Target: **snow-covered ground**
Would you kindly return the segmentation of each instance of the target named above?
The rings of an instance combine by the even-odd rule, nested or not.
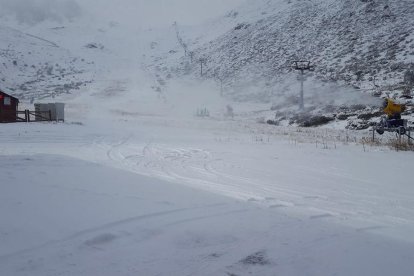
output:
[[[411,275],[413,270],[414,190],[410,173],[414,157],[411,153],[395,152],[385,148],[354,143],[370,133],[356,133],[325,129],[307,130],[268,126],[237,119],[232,120],[206,119],[181,115],[168,116],[160,114],[118,114],[87,119],[81,124],[36,124],[2,125],[0,132],[0,169],[2,190],[0,204],[0,275]]]
[[[39,37],[60,45],[49,56],[72,57],[85,58],[87,77],[79,76],[87,84],[75,92],[54,95],[43,102],[66,102],[66,123],[7,124],[0,127],[0,275],[109,275],[315,275],[411,275],[414,270],[414,190],[411,170],[414,159],[412,152],[399,152],[369,142],[370,131],[345,131],[341,122],[334,122],[322,128],[307,129],[258,123],[274,115],[269,102],[265,103],[257,98],[241,103],[221,96],[219,83],[188,75],[175,79],[159,73],[168,71],[179,63],[183,54],[174,29],[166,18],[152,29],[124,22],[99,22],[103,18],[86,16],[71,22],[44,22],[23,28],[24,33],[5,27],[1,31],[12,36],[25,54],[26,49],[21,43],[29,38],[36,50],[36,63],[45,52]],[[231,13],[206,31],[197,41],[201,44],[222,34],[233,22]],[[180,34],[187,40],[198,27],[183,26],[178,22]],[[163,66],[155,63],[164,52],[171,56]],[[19,81],[19,75],[6,70],[12,81]],[[208,110],[209,117],[196,116],[200,110]],[[33,109],[27,97],[21,107]],[[215,17],[222,8],[210,7]],[[182,0],[179,11],[192,1]],[[182,19],[189,24],[194,16]],[[96,2],[88,1],[92,10]],[[126,22],[132,17],[125,15]]]

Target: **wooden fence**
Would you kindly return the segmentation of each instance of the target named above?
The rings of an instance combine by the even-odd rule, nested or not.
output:
[[[32,111],[28,110],[22,111],[1,111],[0,109],[0,123],[4,123],[25,122],[33,122],[52,121],[52,115],[50,110],[48,111]]]

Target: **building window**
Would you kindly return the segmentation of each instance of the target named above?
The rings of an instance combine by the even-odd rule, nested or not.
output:
[[[4,97],[4,105],[6,105],[10,106],[11,104],[11,98],[9,97]]]

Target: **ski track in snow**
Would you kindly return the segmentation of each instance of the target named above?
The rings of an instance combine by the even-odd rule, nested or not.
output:
[[[324,149],[313,144],[314,132],[302,133],[303,143],[292,143],[286,135],[270,134],[265,143],[257,137],[257,132],[223,127],[212,121],[210,128],[200,129],[195,122],[179,129],[153,118],[151,123],[135,124],[131,131],[127,125],[111,130],[64,124],[39,124],[9,125],[0,131],[0,143],[8,146],[0,148],[0,155],[59,155],[89,162],[97,165],[131,172],[154,179],[167,180],[166,186],[181,193],[182,185],[195,190],[203,190],[230,198],[230,202],[210,204],[194,203],[176,204],[181,200],[189,200],[185,194],[182,199],[176,195],[172,204],[158,203],[154,206],[135,209],[127,216],[122,215],[73,228],[62,235],[56,234],[39,242],[31,240],[29,244],[7,251],[0,257],[0,271],[15,272],[19,275],[55,275],[54,270],[64,275],[90,275],[97,269],[82,259],[97,255],[117,265],[104,269],[113,272],[123,270],[125,275],[156,275],[153,265],[171,267],[169,275],[207,275],[207,271],[213,275],[271,275],[282,262],[286,268],[295,267],[296,250],[313,255],[312,248],[320,245],[334,247],[338,240],[346,244],[348,237],[353,245],[360,244],[357,240],[380,235],[411,243],[414,226],[413,193],[408,179],[399,178],[397,182],[390,182],[394,178],[385,170],[361,169],[370,160],[375,160],[377,166],[391,166],[397,174],[406,171],[412,159],[409,153],[397,153],[372,147],[365,152],[356,144],[338,144],[337,148]],[[48,193],[57,188],[63,195],[74,195],[92,200],[122,203],[128,200],[128,189],[118,194],[116,178],[111,183],[112,193],[101,190],[101,186],[80,186],[45,184],[44,188]],[[220,228],[210,237],[200,230],[187,231],[215,222],[217,227],[228,221],[237,222],[247,236],[240,238],[240,232],[231,225]],[[269,240],[278,242],[277,247],[293,248],[287,257],[267,258]],[[144,206],[153,200],[151,192],[147,194],[143,191],[136,200]],[[263,224],[246,234],[244,227],[251,228],[250,222],[257,218]],[[280,233],[287,237],[295,236],[300,242],[278,241]],[[167,248],[165,252],[147,256],[146,249],[158,252],[154,247]],[[177,256],[178,264],[170,259],[179,249],[185,261]],[[360,245],[371,253],[375,246],[367,242]],[[139,253],[139,262],[127,253]],[[262,265],[248,264],[252,260],[262,261]],[[201,231],[201,237],[192,237],[194,231]],[[123,257],[114,257],[112,252],[122,252]],[[394,243],[395,252],[405,253]],[[340,230],[326,230],[341,224]],[[136,184],[148,182],[143,179]],[[412,253],[408,247],[407,257]],[[287,272],[280,275],[291,275]]]
[[[283,209],[290,212],[304,214],[311,219],[325,219],[354,224],[356,229],[375,229],[379,227],[410,226],[414,219],[414,210],[410,208],[412,200],[411,192],[405,193],[400,190],[393,190],[379,178],[365,177],[353,175],[351,170],[334,166],[330,169],[322,169],[312,164],[312,160],[281,162],[279,154],[283,155],[284,141],[278,138],[267,145],[253,142],[248,139],[233,141],[231,145],[224,142],[198,142],[197,134],[190,144],[186,145],[178,142],[167,143],[153,138],[149,140],[140,138],[138,134],[131,134],[126,136],[99,134],[79,128],[73,134],[67,131],[61,132],[43,125],[47,131],[31,129],[12,134],[0,131],[0,143],[16,146],[2,149],[2,154],[35,154],[39,153],[60,154],[107,165],[144,175],[158,178],[242,200],[249,201],[270,209]],[[322,159],[324,149],[311,149],[316,159],[322,153]],[[244,152],[233,153],[231,149],[226,149],[228,145]],[[302,145],[304,151],[310,151],[311,145],[306,143]],[[288,151],[298,151],[293,144]],[[306,154],[300,154],[304,159]],[[261,166],[257,165],[259,158]],[[373,187],[379,188],[377,192]],[[329,154],[336,153],[332,150]],[[351,145],[346,147],[355,148]]]
[[[356,219],[375,226],[365,228],[375,230],[383,227],[377,225],[386,225],[411,224],[414,217],[414,213],[411,209],[399,206],[401,213],[395,213],[391,215],[376,212],[376,206],[382,202],[387,201],[387,195],[381,196],[377,193],[372,193],[372,182],[349,175],[327,170],[318,170],[308,167],[300,167],[301,171],[309,178],[335,178],[349,184],[349,189],[338,191],[341,187],[326,191],[303,187],[289,188],[289,183],[277,183],[278,172],[258,167],[245,167],[229,159],[217,152],[211,152],[206,149],[173,147],[166,145],[153,143],[143,144],[135,144],[133,138],[129,137],[120,143],[112,146],[108,145],[107,156],[114,165],[137,173],[160,178],[236,198],[251,201],[269,208],[287,208],[295,212],[304,213],[310,213],[309,219],[334,219],[338,221],[343,221]],[[357,203],[352,196],[356,194],[363,196]],[[330,198],[332,192],[337,198]],[[341,197],[337,197],[339,192]]]
[[[173,226],[194,221],[221,216],[225,216],[234,213],[246,211],[245,209],[238,209],[224,212],[219,209],[225,204],[212,204],[214,205],[201,206],[197,207],[176,209],[167,211],[147,214],[112,222],[107,224],[80,231],[62,239],[50,241],[38,246],[21,250],[20,251],[0,256],[0,262],[6,262],[10,258],[22,256],[48,247],[52,247],[67,242],[73,243],[74,240],[82,240],[89,236],[96,237],[101,237],[99,233],[108,231],[115,232],[125,229],[125,224],[128,228],[132,228],[135,224],[139,223],[160,217],[165,217],[170,221],[161,225],[157,225],[156,228],[161,229],[166,229]],[[209,215],[203,215],[195,216],[193,211],[198,209],[202,211],[210,210]],[[177,221],[177,216],[174,214],[181,213],[186,213],[184,212],[192,213],[187,215],[187,218],[179,219]]]
[[[20,45],[24,40],[16,36],[14,44],[22,54],[19,60],[20,70],[29,75],[7,74],[10,80],[31,78],[20,59],[28,58],[28,66],[58,58],[65,70],[71,59],[76,70],[65,73],[71,81],[94,82],[72,95],[58,95],[57,100],[67,102],[69,109],[67,118],[83,122],[79,124],[27,124],[5,125],[0,128],[0,156],[8,182],[0,201],[6,223],[0,223],[0,243],[5,245],[0,256],[0,274],[13,275],[232,275],[370,275],[411,275],[414,237],[414,191],[409,174],[414,160],[410,153],[397,153],[365,144],[363,148],[357,143],[366,133],[323,129],[298,129],[287,127],[276,127],[255,123],[258,116],[274,116],[267,103],[260,104],[232,102],[219,95],[217,85],[191,77],[177,81],[168,77],[170,69],[181,67],[182,54],[176,40],[176,34],[169,29],[159,33],[155,30],[138,32],[114,26],[102,29],[96,34],[97,25],[82,31],[69,24],[66,31],[43,32],[42,28],[28,30],[35,51],[28,56]],[[195,49],[224,33],[249,16],[240,14],[238,18],[221,21],[209,31],[211,38],[200,36],[200,41],[190,46]],[[192,118],[194,110],[204,107],[211,111],[211,118]],[[50,59],[38,61],[39,47],[53,50]],[[223,119],[223,111],[229,103],[234,109],[234,121]],[[54,169],[60,170],[59,177],[74,178],[55,184]],[[87,49],[83,46],[99,42],[106,50]],[[180,27],[183,35],[191,41],[191,28]],[[286,79],[286,88],[295,90],[296,82]],[[97,71],[91,75],[80,73],[97,67]],[[81,61],[72,61],[72,51]],[[252,7],[259,6],[257,1],[249,1]],[[381,272],[368,274],[363,269]],[[210,62],[207,69],[212,70],[215,64]],[[30,177],[39,177],[32,184]],[[65,79],[55,83],[64,85]],[[200,52],[209,52],[210,46]],[[153,179],[168,180],[159,183]]]

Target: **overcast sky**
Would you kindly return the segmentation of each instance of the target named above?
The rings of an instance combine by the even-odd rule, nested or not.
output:
[[[172,22],[177,21],[181,24],[197,24],[207,19],[225,14],[229,10],[241,4],[245,0],[0,0],[0,15],[14,16],[21,22],[31,24],[48,20],[61,21],[66,19],[70,19],[74,20],[82,16],[92,16],[105,21],[117,21],[122,23],[135,24],[140,27],[160,27],[173,24]]]
[[[166,25],[171,25],[175,20],[183,24],[196,24],[210,18],[225,14],[229,10],[239,5],[244,0],[122,0],[118,1],[110,0],[99,0],[99,7],[96,7],[96,1],[92,0],[83,0],[83,5],[100,16],[104,16],[109,18],[113,18],[118,21],[135,22],[144,27],[150,25],[156,27]]]
[[[81,8],[75,0],[0,0],[0,15],[3,16],[15,17],[19,22],[23,23],[32,24],[48,20],[61,21],[65,19],[71,19],[81,15]]]

